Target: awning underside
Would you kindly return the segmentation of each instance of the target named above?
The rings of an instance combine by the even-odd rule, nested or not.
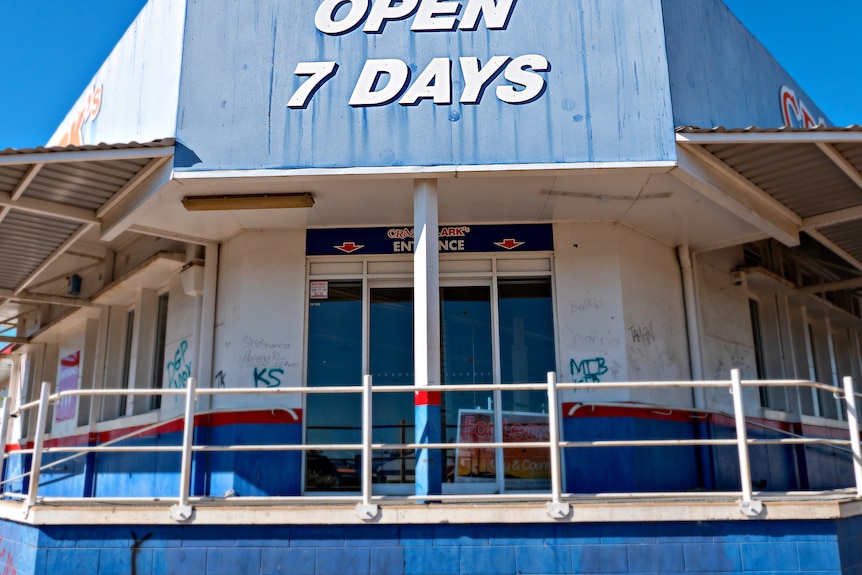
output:
[[[750,183],[753,196],[760,195],[775,206],[775,214],[794,218],[800,232],[806,232],[862,272],[862,127],[855,126],[847,128],[785,129],[771,130],[751,128],[742,130],[683,128],[677,130],[679,144],[731,178],[743,178]]]
[[[137,186],[172,156],[174,140],[166,139],[147,143],[26,149],[9,149],[0,151],[0,330],[8,329],[9,322],[19,309],[11,304],[41,273],[90,230],[97,229],[103,217],[135,190]]]

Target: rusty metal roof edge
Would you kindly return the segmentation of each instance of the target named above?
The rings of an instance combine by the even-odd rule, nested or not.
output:
[[[111,144],[105,143],[101,143],[93,145],[40,147],[32,148],[8,148],[0,150],[0,156],[4,156],[20,154],[26,154],[43,153],[47,154],[68,152],[83,151],[115,150],[128,149],[159,148],[174,146],[176,142],[175,138],[163,138],[145,142],[138,142],[134,141],[123,143],[117,143]]]

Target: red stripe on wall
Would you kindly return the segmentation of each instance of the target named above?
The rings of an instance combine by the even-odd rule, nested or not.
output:
[[[271,410],[245,411],[241,412],[221,412],[195,415],[195,426],[208,428],[233,425],[272,424],[302,424],[302,409],[275,409]],[[185,423],[181,417],[164,423],[155,428],[147,429],[145,425],[135,426],[108,431],[48,439],[44,443],[45,447],[70,447],[100,444],[123,437],[130,439],[153,436],[161,434],[182,432]],[[32,442],[28,442],[25,446],[10,444],[6,446],[6,453],[33,448]]]

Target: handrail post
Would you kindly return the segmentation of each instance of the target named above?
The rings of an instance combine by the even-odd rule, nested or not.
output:
[[[366,521],[374,520],[379,515],[379,507],[372,503],[372,469],[373,465],[372,442],[373,421],[372,404],[372,375],[363,375],[362,402],[362,444],[361,467],[361,480],[362,500],[356,509],[357,516]]]
[[[24,516],[26,517],[30,508],[34,506],[37,502],[43,448],[47,417],[49,406],[49,397],[51,384],[48,382],[43,382],[42,384],[38,410],[36,428],[34,438],[34,445],[31,460],[30,478],[27,496],[24,505]]]
[[[740,504],[740,509],[746,516],[758,516],[762,510],[762,503],[753,501],[752,486],[746,424],[741,376],[739,369],[732,369],[731,374],[731,390],[733,398],[733,404],[737,439],[742,497]]]
[[[6,476],[6,446],[10,414],[10,401],[8,396],[2,399],[2,406],[0,406],[0,482],[5,482]],[[1,487],[0,492],[5,491],[5,487]],[[0,483],[0,485],[5,486],[5,483]]]
[[[187,380],[182,452],[178,503],[171,507],[171,517],[177,521],[186,521],[192,518],[193,509],[189,504],[189,498],[191,478],[192,456],[192,450],[194,438],[194,423],[196,382],[195,378],[191,377]]]
[[[857,494],[857,498],[862,498],[862,447],[860,447],[860,438],[857,407],[852,376],[843,378],[847,414],[847,421],[849,430],[856,487]]]
[[[551,495],[552,499],[547,508],[548,515],[556,519],[565,519],[571,514],[571,505],[562,502],[562,484],[559,423],[559,408],[556,376],[556,372],[548,372],[547,376],[548,412],[548,426],[550,447]]]

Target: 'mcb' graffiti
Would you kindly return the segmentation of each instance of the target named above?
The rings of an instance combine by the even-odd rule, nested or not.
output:
[[[570,363],[574,383],[596,383],[601,382],[601,376],[607,373],[609,369],[606,364],[605,358],[595,358],[591,359],[586,359],[579,362],[572,359]]]

